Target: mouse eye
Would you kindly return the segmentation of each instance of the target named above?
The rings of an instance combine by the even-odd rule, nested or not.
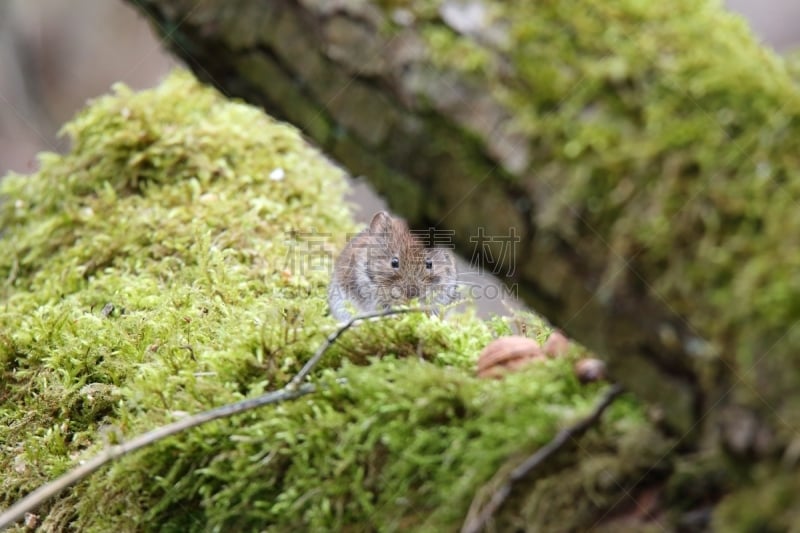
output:
[[[391,260],[391,264],[392,268],[396,269],[399,268],[400,264],[399,260],[397,257],[393,257]]]
[[[431,270],[432,270],[433,264],[432,260],[431,259],[427,259],[425,262],[425,265],[426,269]]]

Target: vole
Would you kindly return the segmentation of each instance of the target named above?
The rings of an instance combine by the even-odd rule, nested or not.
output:
[[[423,304],[444,305],[457,300],[457,272],[453,256],[448,250],[441,248],[425,248],[422,242],[412,234],[403,220],[392,217],[383,210],[373,216],[368,228],[353,237],[347,244],[335,262],[328,293],[328,302],[332,314],[338,321],[346,321],[359,314],[381,311],[416,298]]]

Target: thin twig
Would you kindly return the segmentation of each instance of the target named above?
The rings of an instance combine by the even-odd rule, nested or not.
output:
[[[199,413],[150,431],[122,444],[110,446],[94,457],[76,467],[60,477],[40,487],[10,507],[0,515],[0,530],[4,530],[33,510],[68,487],[85,478],[106,464],[136,450],[188,429],[193,428],[216,419],[227,417],[270,404],[298,398],[314,392],[316,386],[302,383],[325,353],[344,332],[360,322],[403,313],[427,311],[427,308],[410,308],[408,309],[392,309],[377,313],[355,317],[333,332],[288,384],[282,388],[251,399],[244,400]],[[344,383],[344,378],[338,381]]]
[[[321,359],[324,354],[337,339],[346,331],[355,325],[364,321],[378,319],[393,315],[417,312],[428,312],[430,309],[426,307],[418,307],[414,308],[406,308],[388,309],[381,312],[356,316],[352,318],[334,331],[318,349],[286,386],[290,390],[299,387],[300,385]]]
[[[316,386],[307,384],[295,390],[279,389],[254,398],[226,405],[190,416],[147,432],[125,443],[108,447],[99,454],[58,478],[40,487],[12,506],[0,515],[0,530],[5,529],[34,509],[63,490],[86,477],[104,465],[122,456],[182,431],[195,427],[213,420],[233,415],[265,405],[297,398],[316,391]]]
[[[562,430],[548,443],[539,449],[511,472],[499,488],[495,490],[488,504],[481,511],[480,506],[480,498],[476,496],[471,505],[461,533],[479,533],[504,503],[510,494],[514,483],[528,476],[535,468],[539,466],[561,449],[571,440],[580,437],[589,429],[598,422],[603,413],[623,391],[623,387],[619,384],[614,384],[606,392],[591,414],[577,423]]]

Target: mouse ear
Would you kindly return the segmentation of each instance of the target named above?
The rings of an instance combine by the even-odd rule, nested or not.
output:
[[[387,233],[391,224],[391,217],[387,212],[383,211],[378,211],[373,217],[370,223],[369,229],[371,233]]]

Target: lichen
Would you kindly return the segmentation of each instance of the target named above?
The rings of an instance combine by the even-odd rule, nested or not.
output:
[[[341,195],[345,187],[341,171],[303,141],[300,133],[248,106],[228,100],[179,71],[156,89],[135,93],[122,86],[91,104],[64,128],[73,141],[66,155],[44,154],[40,170],[31,176],[9,175],[0,182],[0,281],[0,444],[0,505],[6,506],[111,443],[181,417],[283,386],[335,326],[326,309],[325,293],[331,256],[354,226]],[[342,336],[312,376],[323,388],[310,397],[213,423],[169,439],[122,460],[73,487],[41,510],[44,530],[275,530],[345,528],[395,530],[411,526],[426,530],[453,529],[464,516],[472,495],[504,462],[540,447],[561,427],[589,410],[603,385],[582,386],[572,374],[573,357],[550,360],[499,382],[476,379],[473,366],[482,345],[510,328],[499,319],[486,323],[468,312],[446,318],[411,315],[363,326]],[[609,443],[646,425],[639,406],[629,397],[617,403],[583,448],[614,449]],[[540,319],[527,317],[528,335],[542,339],[549,329]],[[653,458],[627,453],[617,460],[647,466]],[[560,460],[575,461],[569,451]]]

